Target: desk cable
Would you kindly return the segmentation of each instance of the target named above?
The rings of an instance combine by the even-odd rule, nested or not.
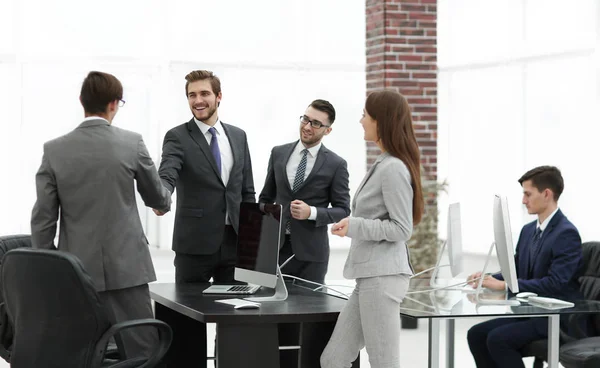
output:
[[[408,295],[411,294],[425,293],[434,291],[447,289],[466,285],[473,281],[478,281],[481,277],[478,278],[472,279],[469,281],[465,281],[460,283],[444,286],[445,287],[434,288],[423,290],[408,291],[406,294]]]
[[[319,286],[316,288],[311,290],[327,294],[327,293],[321,290],[322,288],[326,288],[339,294],[346,298],[349,298],[349,294],[344,293],[332,288],[328,285],[326,285],[294,276],[286,274],[281,273],[281,276],[301,281],[315,285]],[[293,254],[285,260],[279,267],[280,271],[286,265],[296,256]],[[333,285],[331,286],[346,287],[343,285]]]

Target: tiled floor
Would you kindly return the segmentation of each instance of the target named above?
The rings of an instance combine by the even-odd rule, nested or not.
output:
[[[428,325],[426,320],[420,320],[417,329],[403,329],[401,335],[401,366],[407,368],[427,368],[427,337]],[[467,330],[474,324],[483,319],[458,319],[455,325],[455,368],[475,368],[465,338]],[[174,282],[173,253],[169,250],[153,250],[152,254],[157,275],[158,282]],[[347,251],[332,249],[327,280],[343,280],[342,271]],[[370,368],[367,354],[363,351],[361,355],[361,368]],[[472,272],[480,268],[480,259],[466,260],[465,265],[474,264]],[[208,340],[209,344],[208,351],[213,351],[214,339],[209,336]],[[208,334],[214,336],[214,325],[210,325]],[[0,361],[0,368],[8,368],[10,364]],[[532,366],[532,359],[525,359],[527,368]],[[442,362],[446,358],[442,356]]]

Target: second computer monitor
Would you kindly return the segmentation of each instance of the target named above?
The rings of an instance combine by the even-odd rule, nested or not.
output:
[[[463,270],[462,265],[462,239],[461,220],[460,203],[453,203],[449,205],[447,229],[447,245],[450,268],[453,277],[457,277]]]
[[[511,292],[518,293],[519,291],[514,254],[514,249],[511,230],[507,198],[496,195],[494,199],[493,216],[494,239],[496,251],[501,270],[502,275]]]
[[[278,256],[282,235],[281,220],[282,206],[278,204],[269,204],[247,203],[240,204],[240,214],[237,249],[237,258],[234,276],[236,280],[267,287],[275,288],[278,280]]]

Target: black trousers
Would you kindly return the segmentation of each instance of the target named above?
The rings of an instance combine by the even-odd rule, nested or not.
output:
[[[207,283],[212,277],[214,282],[223,283],[230,283],[234,281],[234,271],[237,253],[237,234],[231,225],[225,225],[223,240],[217,252],[213,254],[205,255],[188,254],[176,252],[174,263],[176,283],[194,283],[198,282]]]
[[[207,283],[212,278],[215,283],[234,283],[234,274],[237,252],[237,234],[231,225],[225,225],[224,236],[219,250],[213,254],[207,255],[199,255],[176,253],[174,262],[176,271],[175,276],[177,284],[188,283]],[[201,361],[197,366],[206,368],[207,349],[206,324],[202,323],[180,314],[171,314],[172,320],[166,321],[173,329],[173,341],[171,347],[165,357],[164,362],[167,367],[188,367],[191,361]]]
[[[323,262],[304,261],[295,256],[281,269],[282,273],[302,278],[311,281],[323,284],[328,267],[328,260]],[[291,243],[290,235],[286,233],[284,243],[279,252],[279,264],[281,264],[294,254]],[[312,284],[300,282],[296,280],[295,283],[307,286],[308,287],[316,288],[318,286]]]

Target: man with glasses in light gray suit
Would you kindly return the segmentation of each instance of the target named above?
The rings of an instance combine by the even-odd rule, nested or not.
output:
[[[260,203],[281,203],[284,207],[282,220],[285,231],[285,240],[279,255],[280,264],[294,255],[282,272],[296,277],[323,284],[327,271],[330,251],[327,225],[341,220],[350,214],[349,176],[346,161],[323,145],[322,138],[331,132],[335,116],[335,108],[327,101],[318,99],[312,102],[300,118],[299,125],[300,140],[273,148],[269,161],[267,175],[264,186],[259,198]]]
[[[123,88],[119,80],[111,74],[92,71],[85,79],[81,89],[80,100],[85,112],[85,120],[72,132],[44,144],[42,163],[36,175],[37,200],[33,208],[31,221],[32,245],[36,248],[55,249],[54,240],[60,213],[59,250],[71,253],[78,257],[92,279],[109,316],[113,323],[136,319],[153,318],[148,283],[157,280],[136,204],[135,187],[148,207],[169,211],[171,202],[170,193],[162,184],[157,171],[140,134],[112,126],[113,119],[123,103]],[[151,326],[124,330],[121,335],[127,357],[150,355],[159,337]]]

